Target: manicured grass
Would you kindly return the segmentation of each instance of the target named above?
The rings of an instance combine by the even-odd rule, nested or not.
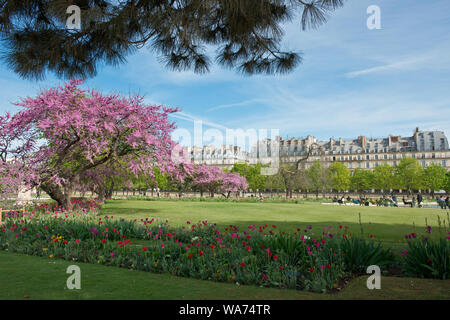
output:
[[[350,232],[356,235],[360,234],[359,214],[360,212],[363,231],[366,236],[372,234],[380,241],[397,246],[404,240],[404,236],[412,232],[423,235],[426,226],[425,219],[433,227],[432,237],[439,237],[438,215],[441,221],[441,236],[449,231],[448,224],[448,213],[440,209],[345,206],[325,205],[310,203],[299,204],[277,203],[254,203],[167,201],[109,200],[103,207],[101,214],[119,218],[134,219],[151,218],[168,219],[171,225],[185,225],[188,220],[194,223],[204,220],[222,227],[232,224],[244,228],[251,224],[261,225],[263,224],[276,225],[279,230],[292,232],[299,228],[304,229],[307,225],[312,224],[314,233],[321,233],[323,227],[332,226],[335,231],[341,225],[350,227]]]
[[[74,263],[65,261],[5,252],[0,252],[0,299],[117,299],[124,300],[131,299],[135,300],[154,299],[166,300],[175,299],[209,299],[213,300],[240,299],[262,300],[289,299],[399,299],[450,299],[450,281],[403,278],[381,277],[381,290],[369,290],[366,286],[366,277],[361,277],[352,281],[343,291],[337,294],[322,294],[249,286],[245,286],[177,277],[165,274],[156,274],[99,265],[77,263],[81,270],[81,290],[67,290],[66,285],[67,278],[71,275],[66,274],[67,267]]]

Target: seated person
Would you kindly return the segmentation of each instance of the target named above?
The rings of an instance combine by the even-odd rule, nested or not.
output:
[[[403,196],[402,200],[403,200],[404,205],[412,205],[412,201],[410,201],[406,200],[404,196]]]
[[[393,194],[391,198],[393,203],[393,206],[398,207],[398,201],[397,197]]]

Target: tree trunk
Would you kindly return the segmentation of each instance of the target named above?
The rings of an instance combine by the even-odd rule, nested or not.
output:
[[[63,188],[54,183],[50,182],[48,182],[40,185],[41,189],[45,191],[51,198],[57,202],[59,206],[69,209],[71,206],[71,198],[72,190],[70,187],[66,187],[63,192]]]
[[[105,194],[104,190],[101,191],[96,194],[98,195],[97,200],[100,202],[104,202],[105,198]]]
[[[106,191],[105,195],[105,199],[110,199],[108,200],[112,199],[112,197],[114,189],[114,185],[113,185]]]

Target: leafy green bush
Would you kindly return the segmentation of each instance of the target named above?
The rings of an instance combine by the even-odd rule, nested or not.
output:
[[[357,237],[349,237],[345,235],[342,239],[331,241],[335,251],[337,251],[342,254],[344,259],[345,269],[354,273],[365,273],[369,265],[376,265],[382,268],[394,264],[394,257],[390,249],[383,248],[382,245],[371,240],[362,239]]]
[[[408,248],[402,253],[403,261],[403,268],[406,274],[410,276],[426,278],[432,278],[445,280],[449,279],[450,273],[450,248],[449,239],[442,238],[438,240],[430,240],[425,238],[423,239],[412,239],[408,240]]]

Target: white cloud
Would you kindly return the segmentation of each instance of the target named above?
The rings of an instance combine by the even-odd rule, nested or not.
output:
[[[425,57],[421,58],[414,58],[405,60],[370,68],[360,70],[347,73],[346,76],[351,78],[369,74],[373,73],[377,73],[389,71],[393,71],[406,70],[411,69],[411,67],[416,67],[422,63],[430,59],[429,57]]]
[[[235,107],[246,106],[257,103],[262,103],[266,104],[270,102],[263,99],[257,98],[253,98],[255,99],[251,99],[240,102],[228,104],[219,105],[214,107],[209,108],[207,111],[209,112],[221,109],[226,109]]]

